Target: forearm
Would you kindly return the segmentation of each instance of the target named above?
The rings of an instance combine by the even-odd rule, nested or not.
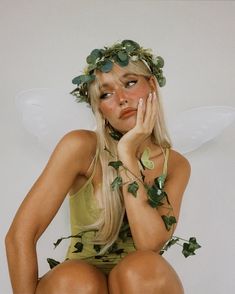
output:
[[[22,240],[16,240],[8,236],[6,239],[6,247],[8,263],[9,271],[10,276],[13,290],[13,294],[34,294],[36,289],[38,278],[38,269],[36,251],[36,245],[33,244],[33,242],[25,242],[23,237]]]
[[[146,190],[141,180],[135,179],[137,178],[141,179],[141,176],[137,160],[135,156],[128,156],[128,158],[125,157],[124,161],[126,162],[125,167],[129,170],[122,169],[120,172],[124,184],[123,189],[123,195],[128,219],[132,235],[135,245],[137,249],[148,250],[160,251],[163,246],[169,237],[169,233],[166,229],[163,220],[161,216],[156,208],[152,208],[149,204]],[[136,180],[139,187],[135,198],[128,190],[128,184]]]

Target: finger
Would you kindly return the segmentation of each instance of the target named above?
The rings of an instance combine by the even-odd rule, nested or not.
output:
[[[152,93],[150,93],[148,97],[146,102],[146,106],[144,120],[144,126],[146,126],[146,128],[149,124],[151,119],[152,105]]]
[[[151,111],[151,116],[150,120],[152,125],[154,126],[155,122],[156,122],[157,114],[157,97],[156,92],[153,92],[153,95],[151,108],[152,112]]]
[[[143,98],[140,98],[139,101],[137,110],[136,125],[140,125],[143,124],[143,115],[144,117],[143,112]]]

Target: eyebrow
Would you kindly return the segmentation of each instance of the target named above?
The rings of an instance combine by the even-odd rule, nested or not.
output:
[[[137,74],[133,73],[126,73],[124,74],[118,78],[121,79],[126,79],[130,76],[134,76],[137,77]],[[107,83],[102,83],[104,84],[100,84],[99,87],[100,89],[104,88],[108,88],[110,85]]]

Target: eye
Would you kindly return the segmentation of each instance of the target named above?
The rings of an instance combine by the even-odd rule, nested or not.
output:
[[[110,93],[104,93],[100,95],[100,99],[104,99],[109,97],[109,96],[113,94],[112,92]]]
[[[129,81],[126,83],[126,87],[130,87],[134,86],[137,82],[137,80],[132,80],[130,81]]]

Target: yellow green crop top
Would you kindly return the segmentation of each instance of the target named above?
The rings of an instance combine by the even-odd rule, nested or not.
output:
[[[131,235],[126,236],[125,240],[119,237],[113,245],[110,251],[103,256],[98,256],[98,251],[96,245],[88,243],[94,237],[95,231],[82,232],[82,238],[71,238],[71,242],[67,252],[66,259],[80,259],[85,260],[101,269],[106,274],[126,255],[131,252],[136,250]],[[87,225],[95,222],[100,213],[100,209],[98,208],[97,201],[94,195],[94,191],[92,181],[95,173],[98,156],[98,148],[96,154],[91,164],[94,168],[90,177],[80,190],[70,196],[69,202],[70,208],[71,235],[78,235],[81,231],[80,229],[81,225]],[[162,174],[167,174],[167,164],[169,152],[168,147],[164,153],[165,157]],[[126,214],[123,220],[127,221]]]

